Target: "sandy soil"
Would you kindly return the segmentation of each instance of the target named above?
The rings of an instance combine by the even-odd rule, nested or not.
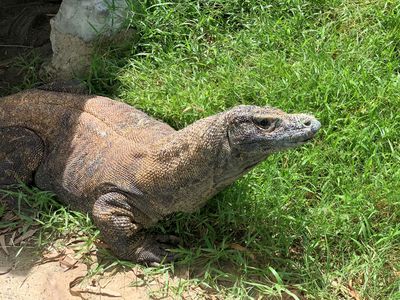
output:
[[[40,228],[36,225],[29,225],[21,221],[20,215],[11,208],[16,202],[9,198],[1,198],[0,205],[5,210],[0,217],[1,225],[12,224],[16,226],[1,226],[0,231],[0,300],[14,300],[27,299],[31,300],[86,299],[212,299],[222,299],[213,295],[213,292],[200,287],[192,282],[187,282],[191,275],[187,266],[175,266],[173,274],[169,273],[167,277],[164,271],[158,272],[154,269],[137,266],[133,268],[118,266],[111,267],[112,262],[97,250],[108,246],[98,239],[89,249],[83,233],[69,235],[54,241],[45,248],[38,249],[36,239]],[[27,206],[22,203],[20,208],[28,218],[32,213]],[[179,289],[181,297],[176,296]]]
[[[138,268],[123,271],[114,269],[90,278],[85,277],[88,273],[88,266],[74,259],[74,252],[70,250],[60,252],[54,250],[43,255],[36,255],[34,248],[26,246],[22,247],[7,247],[8,255],[0,249],[0,299],[6,300],[35,299],[47,300],[70,299],[160,299],[178,299],[172,288],[177,286],[184,276],[184,272],[179,276],[171,276],[168,280],[169,290],[165,289],[166,283],[164,276],[153,275],[149,278]],[[186,286],[183,295],[185,299],[218,299],[208,294],[198,286]]]

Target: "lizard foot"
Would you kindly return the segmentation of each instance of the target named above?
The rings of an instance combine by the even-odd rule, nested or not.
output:
[[[136,253],[136,261],[139,263],[146,264],[150,266],[157,266],[161,263],[167,263],[175,261],[177,258],[177,254],[170,252],[170,249],[174,248],[180,243],[180,239],[178,237],[171,235],[154,235],[156,236],[151,236],[144,239],[141,245],[137,248]]]

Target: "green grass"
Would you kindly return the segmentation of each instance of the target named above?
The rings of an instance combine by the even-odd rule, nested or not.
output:
[[[300,149],[274,155],[228,189],[214,198],[199,212],[190,215],[178,214],[165,221],[156,229],[179,235],[185,241],[182,264],[193,268],[192,278],[229,298],[244,299],[261,296],[278,296],[282,293],[302,295],[308,299],[352,299],[352,289],[356,290],[362,299],[400,299],[400,1],[279,1],[231,0],[195,1],[183,0],[174,2],[137,1],[127,22],[136,33],[122,44],[101,45],[93,60],[90,74],[86,79],[93,92],[119,98],[178,128],[238,104],[272,105],[290,112],[311,112],[321,120],[322,128],[316,140]]]

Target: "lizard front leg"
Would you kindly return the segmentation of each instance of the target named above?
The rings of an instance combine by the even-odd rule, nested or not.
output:
[[[110,192],[99,197],[94,204],[93,213],[93,218],[96,225],[99,229],[104,240],[110,247],[114,254],[120,258],[146,264],[153,265],[162,262],[170,262],[174,260],[175,255],[167,250],[178,244],[178,238],[171,236],[165,236],[161,235],[153,236],[147,236],[141,231],[142,227],[140,220],[143,219],[143,214],[130,205],[127,196],[116,192]]]

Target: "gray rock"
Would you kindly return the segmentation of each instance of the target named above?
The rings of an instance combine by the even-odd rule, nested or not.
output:
[[[120,30],[127,15],[127,9],[128,5],[126,0],[64,0],[61,5],[57,14],[51,21],[51,33],[50,37],[52,45],[53,55],[51,62],[44,67],[45,72],[55,79],[69,79],[77,75],[85,74],[90,64],[90,58],[92,53],[93,41],[100,36],[110,37]]]
[[[109,36],[118,31],[126,17],[127,8],[127,4],[126,0],[64,0],[61,5],[59,11],[51,23],[53,28],[62,33],[71,35],[79,38],[86,42],[89,42],[95,39],[99,34]]]

